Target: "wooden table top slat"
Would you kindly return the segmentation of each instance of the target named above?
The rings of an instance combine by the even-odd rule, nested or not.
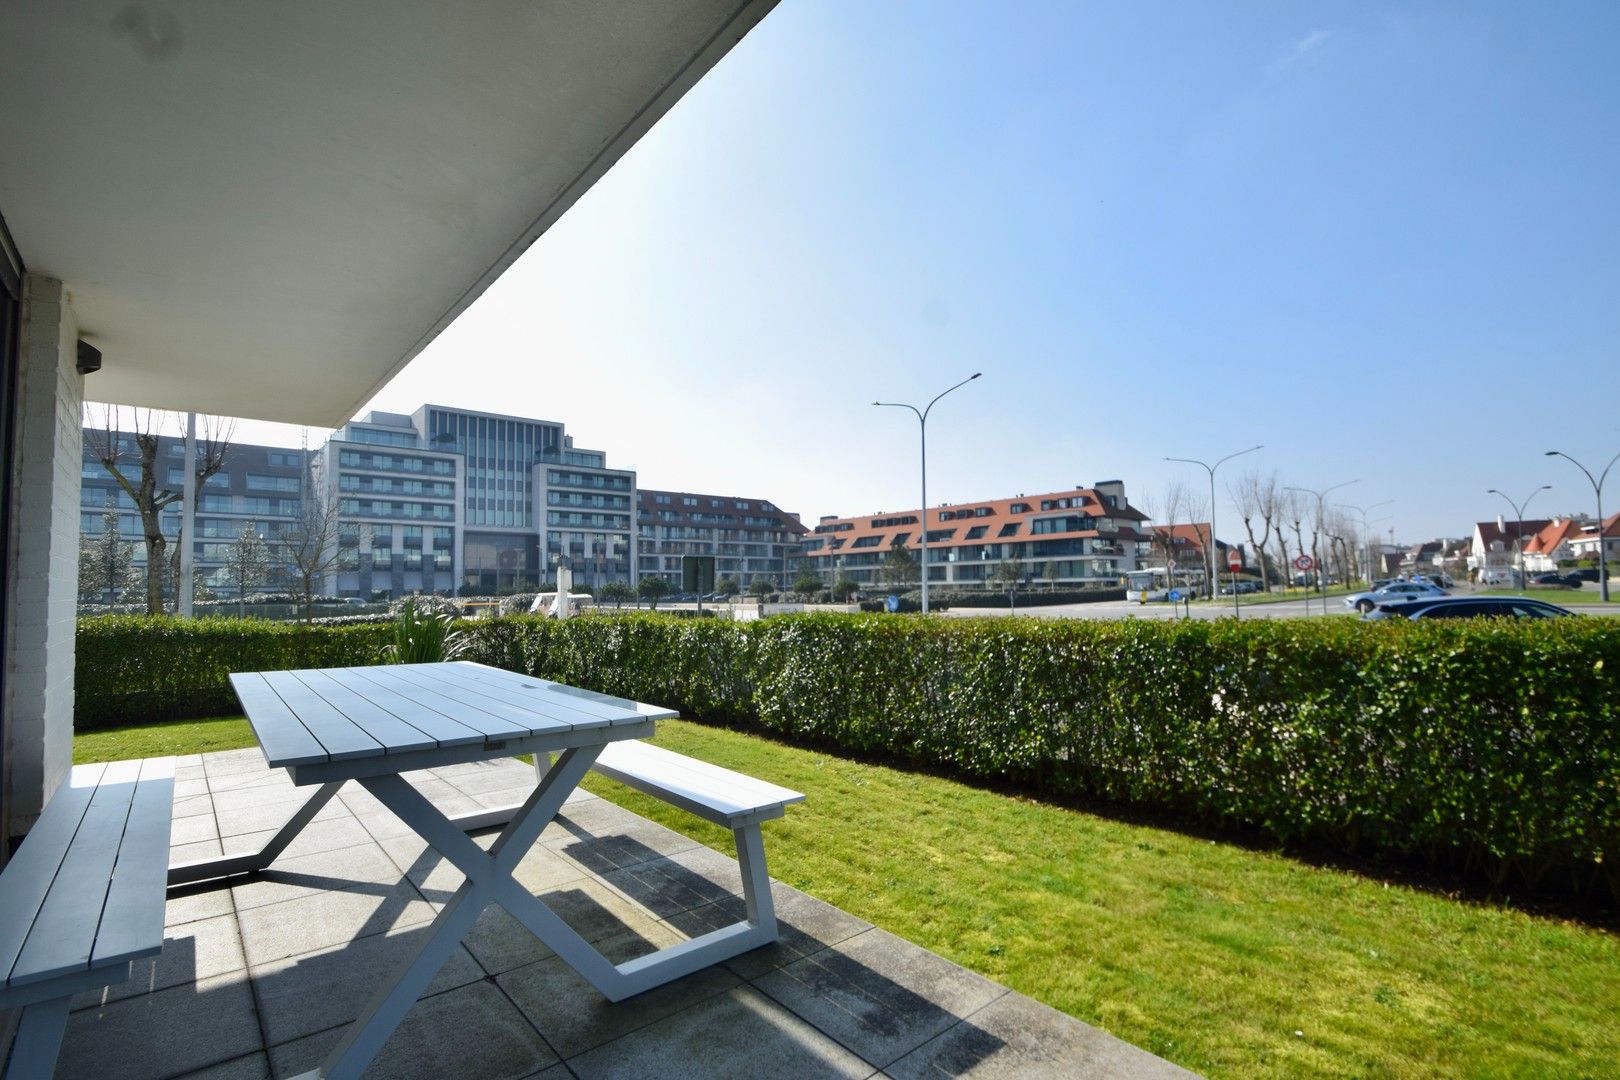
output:
[[[454,694],[475,694],[483,699],[501,703],[537,717],[541,717],[581,729],[611,726],[616,723],[639,722],[643,717],[629,710],[614,710],[605,716],[600,708],[583,709],[563,696],[551,692],[537,682],[523,683],[517,682],[507,683],[447,668],[421,673],[446,688],[442,692]]]
[[[437,702],[453,710],[456,718],[468,724],[486,728],[489,738],[510,738],[533,733],[569,730],[573,726],[565,721],[544,717],[531,710],[520,708],[481,693],[471,693],[465,688],[433,678],[419,668],[401,667],[386,670],[386,677],[412,688],[427,703]]]
[[[92,798],[96,785],[105,771],[105,763],[75,767],[53,796],[23,844],[13,854],[0,879],[0,986],[9,985],[13,969]]]
[[[266,681],[298,719],[323,746],[330,760],[378,756],[386,753],[385,747],[298,679],[293,671],[261,672]],[[270,765],[282,765],[287,763],[276,758],[270,758]]]
[[[442,709],[435,709],[378,681],[366,678],[365,669],[320,669],[335,681],[372,701],[437,741],[441,747],[484,742],[487,734],[448,715]]]
[[[268,761],[277,767],[328,761],[329,755],[326,749],[268,683],[262,673],[237,673],[230,676],[231,683]]]
[[[511,691],[532,695],[538,692],[557,704],[611,720],[622,720],[627,713],[646,719],[669,719],[679,715],[674,710],[505,670],[474,662],[457,662],[445,666],[441,672],[448,677],[473,679]]]
[[[143,759],[137,787],[131,805],[91,959],[91,967],[117,964],[160,952],[164,935],[166,887],[172,818],[175,763],[172,757]]]
[[[377,743],[391,752],[436,747],[439,741],[396,715],[385,705],[363,691],[358,691],[334,679],[328,672],[320,670],[304,670],[293,673],[296,678]]]
[[[139,760],[111,762],[104,771],[53,882],[48,902],[41,907],[11,974],[10,985],[20,985],[88,969],[140,772]]]

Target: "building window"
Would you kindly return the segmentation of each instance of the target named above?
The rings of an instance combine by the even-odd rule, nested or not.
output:
[[[1003,525],[998,533],[998,537],[1007,537],[1017,535],[1020,528],[1020,523],[1013,522]],[[1026,505],[1025,510],[1028,510]]]
[[[988,526],[981,525],[970,528],[965,538],[969,540],[974,540],[983,538],[987,532]]]

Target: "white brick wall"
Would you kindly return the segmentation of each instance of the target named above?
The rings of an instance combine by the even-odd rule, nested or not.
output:
[[[60,280],[30,274],[24,281],[15,423],[13,538],[14,564],[5,569],[9,576],[4,690],[8,717],[4,786],[12,833],[25,830],[71,767],[82,423],[83,378],[75,369],[78,333],[69,298]]]

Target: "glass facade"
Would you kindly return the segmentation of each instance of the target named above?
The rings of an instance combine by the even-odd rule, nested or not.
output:
[[[479,415],[429,407],[426,411],[427,445],[434,450],[455,452],[464,456],[463,524],[475,527],[522,528],[535,522],[533,466],[538,462],[556,458],[563,444],[562,424]]]

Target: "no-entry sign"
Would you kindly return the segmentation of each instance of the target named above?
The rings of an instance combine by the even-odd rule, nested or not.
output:
[[[1227,559],[1229,570],[1235,572],[1241,569],[1243,565],[1243,560],[1241,552],[1238,549],[1234,548],[1229,550]]]

